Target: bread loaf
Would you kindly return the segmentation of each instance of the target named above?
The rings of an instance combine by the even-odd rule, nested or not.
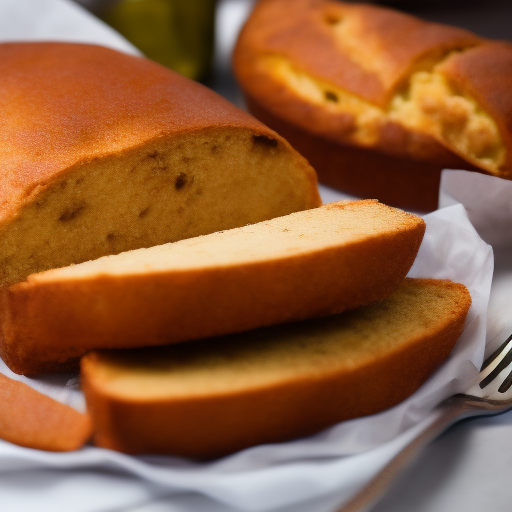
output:
[[[89,416],[81,413],[64,404],[60,403],[22,383],[0,374],[0,438],[24,447],[52,451],[70,451],[79,449],[91,436],[91,424]]]
[[[0,125],[0,285],[22,281],[28,274],[142,247],[146,247],[257,222],[296,211],[318,206],[320,202],[314,170],[281,137],[210,90],[148,60],[126,55],[99,46],[61,43],[0,43],[0,103],[2,114]]]
[[[234,55],[234,70],[243,89],[251,112],[286,138],[308,159],[318,172],[320,181],[359,196],[377,198],[386,203],[421,210],[436,209],[440,175],[442,168],[458,168],[478,171],[510,179],[512,173],[512,44],[485,40],[463,29],[426,22],[405,14],[382,7],[325,0],[296,0],[292,8],[287,0],[260,0],[241,33]]]
[[[415,258],[425,230],[424,220],[368,199],[367,201],[335,203],[256,224],[165,245],[131,251],[72,266],[32,275],[24,282],[13,285],[0,293],[1,333],[0,347],[2,358],[14,372],[27,374],[71,368],[85,352],[97,348],[125,348],[167,344],[242,331],[262,326],[336,313],[389,295],[405,277]]]
[[[82,383],[94,426],[96,445],[134,454],[162,453],[191,457],[216,457],[258,444],[279,442],[311,434],[343,420],[375,413],[396,404],[414,392],[448,355],[461,333],[471,300],[465,286],[445,281],[408,279],[388,298],[340,315],[293,324],[276,326],[217,339],[165,347],[127,351],[92,352],[82,359]]]

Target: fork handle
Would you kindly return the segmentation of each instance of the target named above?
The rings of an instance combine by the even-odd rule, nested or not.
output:
[[[394,478],[400,474],[422,450],[426,446],[446,429],[457,421],[470,416],[493,414],[489,411],[471,409],[461,400],[451,400],[438,408],[438,417],[416,436],[367,483],[359,492],[340,508],[336,512],[364,512],[369,510],[386,491]]]

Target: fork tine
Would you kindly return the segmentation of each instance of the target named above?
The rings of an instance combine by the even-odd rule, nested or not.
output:
[[[502,360],[498,364],[492,371],[489,375],[482,380],[479,385],[481,389],[485,388],[488,384],[494,380],[512,361],[512,350],[509,350]]]
[[[512,372],[511,372],[499,387],[498,392],[503,393],[505,393],[512,385]]]
[[[485,359],[481,368],[480,371],[482,371],[492,363],[500,354],[504,349],[508,343],[512,340],[512,334],[511,334],[502,345],[493,352],[489,357]]]

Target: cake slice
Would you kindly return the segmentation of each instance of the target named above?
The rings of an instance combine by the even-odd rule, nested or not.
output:
[[[24,383],[16,381],[0,374],[0,438],[24,447],[52,451],[70,451],[79,449],[92,435],[90,417],[33,389]]]
[[[244,227],[146,249],[141,249],[30,276],[26,282],[14,284],[0,293],[1,331],[0,349],[4,361],[17,373],[31,374],[70,368],[87,351],[98,348],[130,348],[173,343],[243,331],[263,326],[337,313],[385,297],[398,287],[414,261],[424,233],[425,223],[421,218],[386,206],[372,200],[336,203]]]
[[[134,454],[166,454],[205,458],[221,456],[257,444],[279,442],[311,434],[343,420],[375,413],[401,402],[416,390],[449,354],[461,333],[471,300],[466,287],[447,281],[407,279],[390,297],[342,314],[291,324],[269,327],[216,339],[149,349],[93,352],[82,358],[82,383],[94,427],[96,445]]]

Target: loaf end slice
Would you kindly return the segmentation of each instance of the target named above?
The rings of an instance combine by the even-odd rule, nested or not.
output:
[[[90,438],[92,433],[90,417],[35,390],[23,383],[14,380],[0,374],[0,438],[24,447],[52,451],[70,451],[79,449]]]
[[[414,261],[424,233],[425,223],[421,218],[386,206],[372,200],[356,202],[341,202],[252,225],[160,246],[128,252],[77,265],[33,275],[25,282],[14,285],[0,293],[2,338],[0,344],[2,356],[11,369],[18,373],[38,373],[68,368],[87,351],[100,348],[129,348],[174,343],[243,331],[263,326],[337,313],[385,297],[398,287]]]
[[[465,318],[472,301],[465,286],[447,281],[407,279],[390,297],[342,314],[293,324],[275,326],[213,340],[205,340],[173,346],[127,351],[92,352],[82,359],[82,382],[95,430],[95,441],[100,446],[130,453],[153,453],[205,458],[217,457],[258,444],[279,442],[312,434],[340,421],[376,413],[400,402],[413,393],[449,354],[463,330]]]

